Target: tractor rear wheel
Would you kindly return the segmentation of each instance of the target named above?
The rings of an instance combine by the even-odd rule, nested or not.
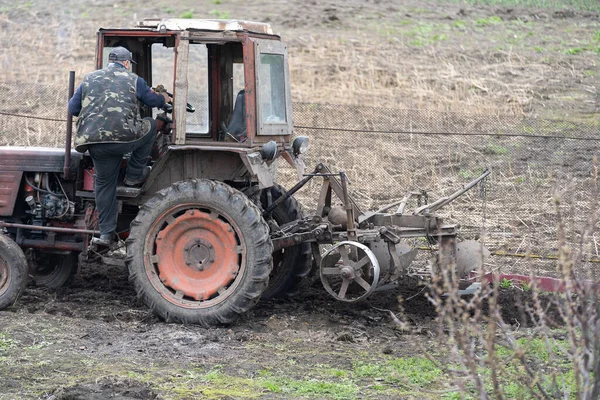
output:
[[[12,239],[5,235],[0,233],[0,310],[4,309],[14,304],[26,286],[28,274],[28,265],[26,257],[21,249]]]
[[[310,243],[306,242],[279,250],[273,253],[273,269],[269,279],[269,285],[261,297],[264,299],[268,299],[285,296],[290,296],[296,293],[299,283],[311,272],[312,262],[312,253]],[[284,201],[272,212],[272,216],[277,225],[281,226],[288,223],[301,219],[303,217],[300,205],[294,197],[290,197]],[[260,198],[262,207],[265,208],[270,204],[285,194],[285,189],[281,186],[276,184],[268,189],[262,190]]]
[[[269,236],[269,229],[259,209],[242,193],[223,183],[206,180],[193,179],[176,183],[160,191],[141,207],[137,216],[132,223],[127,245],[127,260],[130,277],[140,298],[155,312],[167,321],[197,324],[208,326],[230,323],[254,306],[267,286],[272,266],[272,243]]]

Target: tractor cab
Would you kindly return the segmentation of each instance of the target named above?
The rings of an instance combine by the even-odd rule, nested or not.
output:
[[[101,29],[98,33],[96,67],[100,69],[107,65],[110,49],[121,45],[131,51],[134,59],[133,72],[144,79],[152,87],[162,84],[173,95],[174,103],[172,109],[169,145],[218,145],[227,140],[229,146],[238,146],[242,148],[262,146],[272,141],[270,150],[274,157],[288,145],[292,131],[292,118],[287,49],[268,24],[233,20],[162,19],[141,21],[135,29]],[[157,111],[142,109],[142,117],[157,116]]]

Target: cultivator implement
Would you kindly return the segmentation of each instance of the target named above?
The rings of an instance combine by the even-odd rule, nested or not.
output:
[[[455,224],[445,225],[436,212],[481,182],[490,174],[488,170],[459,190],[432,203],[427,203],[426,192],[411,192],[401,199],[372,212],[362,212],[348,192],[348,178],[345,172],[334,173],[323,164],[318,164],[314,171],[308,174],[283,196],[266,208],[263,214],[267,219],[270,212],[288,197],[295,193],[314,177],[323,177],[323,182],[315,215],[295,221],[272,230],[271,239],[276,250],[304,242],[311,242],[314,260],[319,269],[319,275],[326,291],[337,300],[351,302],[366,299],[377,287],[409,275],[409,268],[419,250],[410,244],[414,239],[425,238],[429,244],[438,244],[439,252],[429,266],[454,265],[457,277],[465,276],[482,263],[487,251],[476,241],[457,242],[457,237],[459,226]],[[416,201],[417,207],[411,211],[406,211],[410,200]],[[335,205],[334,195],[341,201],[341,205]],[[329,247],[322,251],[321,247]]]

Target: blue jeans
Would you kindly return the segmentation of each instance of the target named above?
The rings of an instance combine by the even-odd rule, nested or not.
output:
[[[99,216],[99,226],[101,234],[110,234],[116,230],[118,213],[116,192],[121,163],[124,155],[131,152],[126,171],[127,180],[137,180],[142,176],[143,170],[146,166],[153,146],[156,133],[156,121],[150,118],[151,122],[151,127],[148,133],[136,141],[127,143],[112,143],[108,142],[89,145],[88,150],[94,163],[95,173],[95,192],[96,206]]]

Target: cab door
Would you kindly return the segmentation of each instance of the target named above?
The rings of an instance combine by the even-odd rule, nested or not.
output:
[[[255,47],[256,98],[257,120],[257,136],[284,136],[291,135],[293,126],[291,100],[290,81],[287,48],[285,43],[273,40],[253,39]]]

